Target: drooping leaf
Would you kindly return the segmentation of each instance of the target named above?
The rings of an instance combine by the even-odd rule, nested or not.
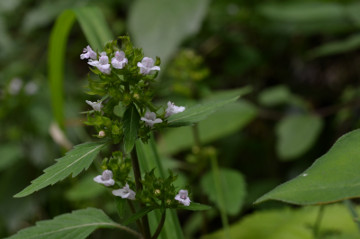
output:
[[[98,209],[92,208],[85,209],[77,210],[71,213],[58,216],[51,220],[42,221],[38,222],[35,226],[24,229],[20,231],[16,234],[6,239],[61,239],[65,238],[78,239],[84,239],[94,231],[100,228],[116,228],[126,230],[130,230],[126,227],[121,225],[114,222],[102,211]]]
[[[197,203],[191,202],[192,203],[188,206],[181,205],[177,208],[181,209],[195,211],[211,210],[209,209],[213,208],[209,206],[204,204]]]
[[[360,174],[358,173],[360,168],[360,130],[354,130],[338,139],[328,152],[314,162],[314,164],[297,177],[281,185],[259,198],[255,203],[258,203],[269,200],[277,200],[290,203],[303,205],[325,203],[329,203],[342,200],[349,198],[360,197]]]
[[[14,196],[15,197],[23,197],[31,194],[47,186],[52,185],[72,174],[73,177],[77,176],[80,172],[87,169],[91,164],[97,155],[100,151],[106,144],[102,143],[88,142],[75,146],[73,150],[69,151],[65,156],[56,160],[57,162],[53,165],[44,170],[44,174],[32,181],[30,185]]]
[[[221,191],[223,197],[225,210],[227,214],[232,215],[236,215],[240,210],[244,202],[245,196],[246,194],[245,181],[241,173],[238,171],[230,169],[220,168],[219,171]],[[220,208],[220,203],[216,193],[216,182],[214,181],[213,172],[211,171],[204,175],[201,179],[201,186],[203,190],[207,195],[211,201],[215,203]]]
[[[125,151],[128,153],[132,150],[135,144],[135,141],[137,137],[137,132],[139,127],[140,121],[140,116],[136,108],[132,103],[131,105],[129,105],[124,114],[123,122],[124,140]]]
[[[198,125],[200,139],[203,144],[209,143],[216,140],[231,134],[244,127],[254,119],[257,113],[257,109],[251,104],[244,100],[241,100],[237,102],[230,103],[220,108],[205,120],[199,122]],[[187,149],[194,145],[193,133],[191,127],[180,127],[178,128],[174,128],[168,129],[162,136],[159,141],[159,153],[168,155],[176,153],[182,150]]]
[[[239,221],[234,223],[230,227],[230,234],[232,239],[303,239],[314,239],[313,231],[313,227],[318,216],[319,207],[306,207],[298,209],[291,209],[287,208],[283,209],[276,209],[259,211],[246,216]],[[346,207],[340,204],[330,205],[325,207],[321,222],[319,229],[319,238],[334,239],[355,239],[359,238],[359,233],[355,224]],[[202,237],[200,239],[219,239],[224,238],[225,235],[223,229]]]
[[[322,119],[320,117],[313,115],[291,115],[286,117],[280,121],[276,128],[276,133],[278,138],[277,143],[277,152],[281,160],[289,160],[294,159],[299,156],[308,151],[312,147],[320,133],[323,125]]]
[[[171,56],[183,40],[192,34],[196,33],[200,28],[202,20],[204,17],[210,0],[199,0],[195,1],[189,0],[178,1],[158,0],[146,1],[148,0],[138,0],[133,5],[129,13],[128,27],[136,45],[141,46],[146,54],[148,56],[152,57],[159,56],[165,65]]]

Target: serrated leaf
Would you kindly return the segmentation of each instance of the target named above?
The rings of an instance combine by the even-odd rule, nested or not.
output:
[[[244,202],[246,191],[245,182],[244,178],[240,172],[235,170],[230,169],[220,168],[219,173],[220,178],[219,183],[221,187],[221,194],[222,192],[224,202],[223,203],[224,208],[227,214],[232,215],[236,215],[240,210]],[[220,207],[221,205],[220,199],[218,197],[216,191],[216,183],[214,180],[213,173],[214,172],[210,171],[202,177],[201,182],[201,186],[204,191],[212,202],[213,202]]]
[[[289,115],[280,121],[276,128],[276,133],[278,138],[276,148],[280,159],[284,160],[292,160],[306,152],[312,147],[320,133],[323,125],[322,119],[320,117],[313,115]]]
[[[61,180],[72,174],[73,177],[77,176],[80,172],[87,169],[91,164],[97,155],[100,151],[105,145],[105,143],[88,142],[75,146],[73,150],[69,151],[64,157],[57,159],[57,163],[51,166],[44,170],[44,174],[32,181],[30,185],[14,196],[15,197],[23,197],[31,194],[47,186],[52,185]]]
[[[128,154],[132,150],[135,144],[135,141],[137,137],[137,132],[139,127],[140,121],[140,116],[136,108],[132,103],[131,105],[129,105],[124,114],[123,120],[124,142],[125,150]]]
[[[209,210],[213,207],[203,204],[191,202],[189,206],[183,206],[185,205],[178,206],[178,209],[182,209],[186,210],[197,211]]]
[[[77,210],[71,213],[58,216],[51,220],[37,222],[35,226],[24,229],[20,231],[16,234],[6,239],[61,239],[65,238],[78,239],[84,239],[89,235],[95,230],[99,228],[121,228],[126,230],[127,228],[121,225],[114,222],[102,211],[98,209],[92,208],[85,209]]]
[[[327,153],[315,161],[314,164],[297,177],[281,185],[259,198],[255,203],[259,203],[269,200],[277,200],[290,203],[304,205],[310,204],[329,203],[342,200],[349,198],[360,197],[360,176],[359,172],[360,166],[360,130],[355,130],[341,137],[336,142]]]

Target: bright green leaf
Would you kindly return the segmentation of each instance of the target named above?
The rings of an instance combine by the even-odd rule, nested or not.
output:
[[[65,238],[78,239],[84,239],[94,231],[100,228],[117,228],[129,231],[128,228],[114,222],[102,211],[98,209],[92,208],[83,209],[74,211],[70,214],[64,214],[56,217],[52,220],[49,220],[37,222],[36,226],[30,227],[22,230],[7,239],[61,239]]]
[[[123,122],[124,140],[125,151],[128,153],[132,150],[135,144],[135,141],[137,137],[137,133],[140,123],[140,116],[136,108],[132,103],[131,105],[129,105],[124,114]]]
[[[160,0],[154,0],[150,1],[146,0],[137,0],[133,5],[129,13],[128,27],[136,45],[141,46],[146,54],[151,57],[160,56],[162,63],[166,63],[183,40],[189,36],[197,32],[200,28],[202,20],[204,17],[210,0],[199,0],[195,1],[191,0],[176,1]]]
[[[203,144],[209,143],[238,131],[249,123],[255,118],[257,111],[253,105],[244,100],[239,100],[241,101],[230,103],[220,108],[208,118],[198,123],[198,125],[200,140]],[[162,136],[159,141],[159,150],[161,154],[173,154],[185,149],[192,147],[194,143],[192,128],[190,127],[181,127],[177,128],[168,129]]]
[[[44,170],[44,174],[32,181],[30,185],[14,196],[15,197],[23,197],[31,194],[47,186],[52,185],[72,174],[73,177],[77,176],[80,172],[87,169],[91,164],[100,151],[106,144],[103,143],[88,142],[75,146],[73,150],[69,151],[64,157],[57,159],[57,163],[51,166]]]
[[[320,133],[323,126],[322,119],[317,116],[313,115],[289,115],[280,121],[276,128],[276,133],[278,138],[277,145],[277,152],[279,156],[282,160],[290,160],[295,158],[305,153],[312,147]]]
[[[221,180],[220,184],[222,192],[224,203],[226,213],[230,215],[235,215],[240,212],[242,205],[243,205],[246,193],[246,189],[245,182],[244,178],[241,173],[235,170],[229,169],[220,168],[219,171]],[[215,189],[216,184],[214,180],[213,173],[210,171],[203,176],[201,180],[201,186],[203,190],[207,195],[211,201],[215,203],[220,207],[220,203],[216,193],[216,187]]]
[[[210,206],[198,203],[190,202],[192,203],[188,206],[186,206],[182,205],[178,207],[178,209],[182,209],[186,210],[197,211],[210,210],[211,208]]]
[[[329,203],[342,200],[349,198],[360,197],[360,176],[359,172],[360,164],[360,130],[355,130],[343,136],[338,140],[327,153],[315,161],[314,164],[297,177],[279,186],[263,196],[255,202],[258,203],[268,200],[278,200],[290,203],[304,205],[310,204]]]

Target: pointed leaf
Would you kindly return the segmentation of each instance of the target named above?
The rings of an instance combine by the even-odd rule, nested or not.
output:
[[[118,228],[123,229],[129,231],[128,228],[114,222],[102,211],[98,209],[92,208],[83,209],[74,211],[70,214],[64,214],[56,217],[52,220],[49,220],[37,222],[36,226],[30,227],[22,230],[7,239],[60,239],[64,238],[79,239],[84,239],[94,231],[99,228]],[[135,233],[131,229],[131,232]]]
[[[75,146],[73,150],[69,151],[64,157],[57,159],[57,163],[51,166],[44,170],[44,174],[32,181],[30,185],[20,192],[13,197],[23,197],[31,194],[47,186],[52,185],[61,180],[72,174],[73,177],[77,176],[81,171],[88,168],[102,148],[105,146],[105,143],[88,142]]]
[[[295,178],[281,185],[259,198],[255,203],[259,203],[268,200],[277,200],[290,203],[304,205],[310,204],[329,203],[342,200],[349,198],[360,197],[360,176],[359,172],[360,168],[360,130],[355,130],[341,137],[325,155],[316,160],[314,164],[304,172]]]
[[[131,105],[129,105],[124,114],[124,120],[123,118],[124,124],[124,140],[125,150],[128,154],[132,150],[135,144],[135,141],[137,137],[137,133],[139,126],[140,120],[140,116],[136,108],[132,103]]]

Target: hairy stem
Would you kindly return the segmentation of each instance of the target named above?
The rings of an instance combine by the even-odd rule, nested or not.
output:
[[[157,239],[160,234],[161,231],[164,225],[166,216],[166,209],[164,209],[160,222],[154,234],[151,239]]]
[[[131,153],[131,156],[133,169],[135,180],[136,189],[137,191],[141,191],[142,190],[141,177],[140,168],[137,156],[135,151],[134,149]],[[142,217],[142,221],[143,231],[145,239],[150,239],[151,237],[148,219],[147,215],[145,215]],[[145,206],[141,204],[141,208],[143,208]]]

